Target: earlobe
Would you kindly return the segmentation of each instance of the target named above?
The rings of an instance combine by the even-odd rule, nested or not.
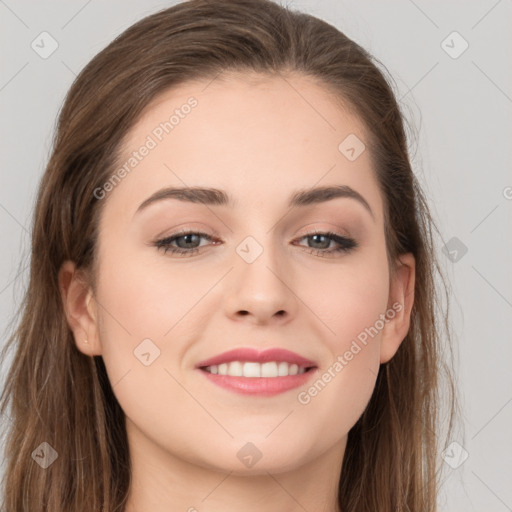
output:
[[[101,347],[99,341],[97,322],[97,314],[91,288],[84,272],[77,270],[75,264],[71,261],[65,261],[60,269],[58,278],[60,291],[67,322],[73,333],[76,345],[79,350],[85,354],[92,356],[101,354]]]
[[[395,273],[391,278],[388,305],[386,316],[389,319],[384,328],[381,340],[381,344],[380,363],[386,363],[392,359],[408,332],[410,325],[411,313],[414,301],[415,279],[415,259],[413,253],[408,253],[399,256],[399,265]]]

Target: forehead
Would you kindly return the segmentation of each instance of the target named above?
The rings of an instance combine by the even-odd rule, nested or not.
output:
[[[368,150],[364,150],[355,160],[350,160],[343,151],[346,140],[355,140],[364,145],[367,137],[363,124],[350,108],[310,77],[298,75],[270,75],[231,73],[207,80],[187,82],[161,93],[146,108],[123,141],[118,166],[124,166],[130,171],[110,195],[109,201],[131,203],[123,207],[134,211],[143,199],[161,186],[207,186],[227,189],[245,205],[261,203],[261,190],[269,202],[288,199],[289,194],[282,191],[318,185],[345,184],[365,192],[369,202],[380,203]],[[132,155],[144,146],[150,148],[141,159]]]

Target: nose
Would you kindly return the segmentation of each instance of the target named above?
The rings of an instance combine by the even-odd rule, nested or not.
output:
[[[236,253],[234,268],[226,281],[224,305],[227,316],[236,321],[246,321],[259,325],[288,323],[295,315],[297,310],[297,295],[294,293],[290,268],[286,266],[283,258],[278,259],[276,251],[267,246],[255,260],[249,263]]]

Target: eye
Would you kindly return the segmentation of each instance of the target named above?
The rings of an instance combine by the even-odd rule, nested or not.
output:
[[[310,239],[313,241],[313,246],[309,246],[310,253],[321,256],[328,254],[344,252],[347,253],[358,247],[358,243],[354,239],[331,232],[325,232],[315,231],[297,240]],[[338,245],[330,248],[328,248],[332,242]]]
[[[175,254],[185,256],[191,256],[198,253],[201,246],[199,241],[203,238],[215,244],[219,244],[219,241],[206,233],[191,231],[183,231],[156,241],[153,245],[167,253]],[[343,252],[348,253],[359,245],[354,239],[331,232],[322,232],[316,231],[298,239],[298,240],[311,239],[314,245],[308,247],[310,253],[323,257],[330,254]],[[337,246],[329,248],[332,243],[337,244]],[[177,246],[173,245],[175,242]]]
[[[215,240],[210,235],[200,232],[188,231],[184,231],[156,241],[154,244],[158,249],[164,249],[164,254],[169,252],[175,254],[190,256],[197,253],[199,250],[200,245],[197,245],[201,238],[204,238],[210,241]],[[170,245],[175,242],[179,246]]]

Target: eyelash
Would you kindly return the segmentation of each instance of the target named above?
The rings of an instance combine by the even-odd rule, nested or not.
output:
[[[354,239],[342,236],[332,232],[314,231],[297,239],[300,240],[312,237],[316,235],[321,235],[329,238],[340,245],[337,248],[325,249],[306,248],[308,253],[324,257],[325,254],[342,253],[349,253],[354,249],[358,247],[358,243]],[[215,238],[203,232],[191,231],[183,231],[169,236],[159,240],[155,241],[153,245],[159,249],[163,249],[165,254],[170,253],[188,257],[198,253],[200,248],[185,249],[174,247],[170,245],[175,240],[188,235],[198,235],[207,239],[212,242]]]

